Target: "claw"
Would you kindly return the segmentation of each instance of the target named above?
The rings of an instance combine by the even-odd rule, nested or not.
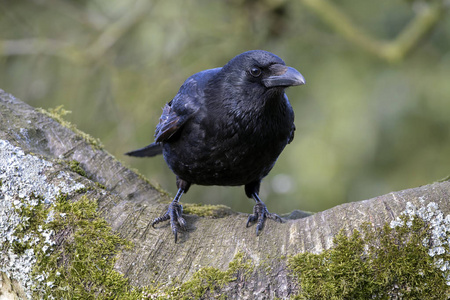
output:
[[[257,220],[257,216],[255,215],[249,215],[246,225],[247,229],[249,226],[249,224],[255,222]]]
[[[174,236],[174,242],[177,243],[177,232],[176,228],[173,232]]]
[[[258,236],[261,230],[263,229],[265,221],[265,215],[263,214],[259,216],[258,222],[256,228],[256,235]]]
[[[187,225],[185,220],[182,216],[183,209],[181,204],[178,203],[179,198],[183,192],[179,192],[173,201],[171,202],[167,211],[164,215],[155,219],[154,220],[151,225],[155,229],[154,225],[164,221],[170,220],[170,224],[175,240],[175,244],[177,241],[179,228],[186,231]]]
[[[268,218],[280,223],[283,223],[284,221],[281,217],[274,213],[268,213],[266,214],[267,218]]]
[[[256,231],[256,232],[257,237],[262,230],[263,230],[266,218],[271,219],[277,222],[282,223],[283,219],[276,214],[268,212],[266,205],[261,201],[260,201],[258,197],[258,200],[253,209],[253,214],[249,216],[247,222],[246,227],[249,227],[249,224],[252,223],[257,222]]]
[[[184,218],[180,216],[178,219],[178,225],[179,225],[181,229],[186,230],[187,228],[187,224]]]

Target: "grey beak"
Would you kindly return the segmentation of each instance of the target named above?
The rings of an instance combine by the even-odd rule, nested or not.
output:
[[[285,87],[302,85],[306,83],[305,79],[301,73],[292,67],[288,67],[283,65],[274,65],[276,69],[274,73],[277,74],[266,78],[262,80],[264,85],[268,88],[275,87]]]

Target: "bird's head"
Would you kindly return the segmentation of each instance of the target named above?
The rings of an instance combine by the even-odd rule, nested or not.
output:
[[[301,73],[292,67],[286,66],[284,61],[277,56],[269,52],[261,50],[251,50],[238,55],[228,62],[222,69],[222,71],[226,78],[227,83],[233,87],[239,89],[243,89],[254,94],[263,94],[268,91],[277,92],[284,92],[284,88],[305,84],[305,80]]]

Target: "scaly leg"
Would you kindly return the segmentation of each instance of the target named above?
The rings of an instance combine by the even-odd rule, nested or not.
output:
[[[172,231],[175,237],[175,244],[177,240],[178,227],[185,231],[186,227],[186,222],[182,215],[183,210],[182,205],[178,203],[185,190],[181,188],[179,188],[177,193],[175,197],[172,202],[171,202],[167,211],[164,215],[155,219],[151,224],[154,229],[155,227],[153,226],[159,223],[170,219],[170,223]]]
[[[249,227],[249,224],[252,223],[257,222],[256,231],[256,235],[258,236],[260,231],[264,228],[264,225],[266,218],[271,219],[277,222],[282,223],[283,221],[281,217],[274,213],[270,213],[267,209],[266,205],[261,201],[259,197],[257,192],[253,192],[251,195],[252,197],[256,202],[256,203],[253,209],[253,214],[249,216],[247,222],[246,227]]]

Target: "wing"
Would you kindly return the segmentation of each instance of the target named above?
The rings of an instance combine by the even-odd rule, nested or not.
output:
[[[163,112],[160,118],[159,122],[156,127],[155,136],[155,142],[157,143],[162,142],[167,140],[177,131],[178,131],[188,118],[184,118],[187,119],[183,121],[181,116],[172,108],[173,100],[167,103],[163,109]]]
[[[193,75],[186,80],[175,97],[170,102],[166,104],[164,108],[155,132],[155,143],[160,143],[168,140],[186,124],[200,109],[204,102],[204,91],[207,84],[214,75],[218,72],[220,68],[215,69],[206,70]]]
[[[158,143],[163,142],[168,140],[198,111],[200,107],[198,99],[192,93],[191,89],[196,90],[197,86],[196,81],[188,79],[182,87],[176,96],[168,103],[164,106],[163,111],[158,124],[157,123],[155,134],[155,142]]]

